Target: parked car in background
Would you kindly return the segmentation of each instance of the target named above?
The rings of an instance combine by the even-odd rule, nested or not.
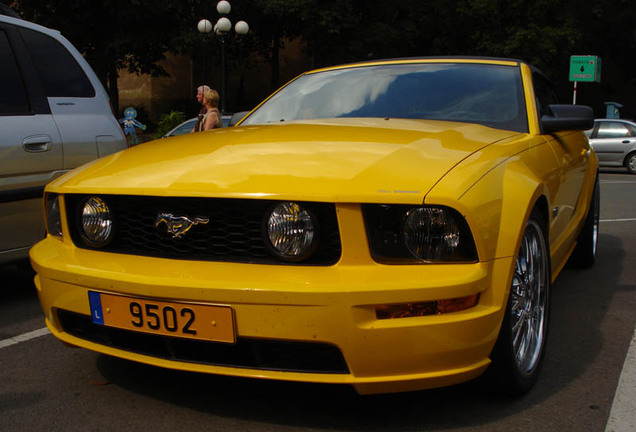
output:
[[[590,140],[592,146],[598,157],[600,166],[609,167],[625,167],[630,174],[636,174],[636,122],[620,119],[596,119],[594,125],[594,127],[586,132]]]
[[[177,126],[172,129],[168,132],[161,138],[164,138],[186,134],[192,132],[193,128],[197,121],[196,117],[187,120],[181,123]]]
[[[529,391],[538,377],[545,354],[550,321],[551,284],[568,261],[586,268],[594,264],[599,224],[598,162],[583,131],[593,125],[593,111],[588,106],[558,105],[548,81],[538,70],[519,60],[476,58],[420,58],[366,62],[321,69],[303,74],[279,90],[233,127],[185,135],[126,150],[77,170],[49,184],[45,194],[48,236],[30,251],[39,295],[50,332],[68,344],[160,367],[235,376],[352,385],[360,394],[405,391],[458,384],[489,372],[493,385],[506,394],[518,395]]]
[[[26,258],[30,247],[45,235],[41,209],[44,186],[50,181],[74,168],[127,147],[126,139],[112,111],[107,94],[94,72],[76,49],[58,32],[17,18],[5,7],[0,13],[0,263]]]
[[[197,117],[186,120],[161,137],[164,138],[186,134],[192,132],[193,129],[197,121]],[[233,115],[227,114],[223,114],[222,119],[223,127],[227,127],[230,126],[230,121]]]

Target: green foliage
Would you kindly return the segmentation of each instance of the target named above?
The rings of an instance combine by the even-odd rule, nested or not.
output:
[[[185,116],[183,112],[179,111],[172,111],[168,114],[166,114],[161,117],[159,122],[158,122],[156,131],[153,136],[154,139],[158,139],[160,138],[172,129],[180,124],[185,121]]]

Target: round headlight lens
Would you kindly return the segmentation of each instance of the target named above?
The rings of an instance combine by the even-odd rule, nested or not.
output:
[[[92,197],[85,201],[81,210],[80,221],[80,225],[81,235],[84,241],[88,244],[95,247],[100,247],[105,245],[111,240],[113,232],[113,220],[110,210],[104,201],[97,197]]]
[[[316,227],[310,212],[297,203],[289,202],[284,202],[274,206],[266,220],[266,230],[267,238],[275,253],[281,258],[287,261],[296,262],[305,259],[312,253],[315,248],[316,238]]]
[[[403,228],[403,237],[408,250],[418,259],[424,261],[450,261],[459,246],[461,230],[456,220],[451,213],[442,208],[430,207],[420,207],[406,212]]]

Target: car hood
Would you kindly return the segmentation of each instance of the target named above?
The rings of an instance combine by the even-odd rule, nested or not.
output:
[[[463,160],[493,143],[519,135],[515,132],[497,130],[478,125],[435,121],[384,119],[335,119],[337,120],[250,126],[220,129],[150,142],[124,151],[90,164],[68,174],[53,183],[48,190],[69,193],[98,193],[169,196],[212,196],[217,197],[290,199],[312,201],[349,202],[422,203],[426,194],[442,177]]]

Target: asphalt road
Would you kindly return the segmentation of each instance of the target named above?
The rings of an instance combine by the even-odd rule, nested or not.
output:
[[[171,431],[178,430],[235,431],[519,431],[605,431],[617,386],[636,323],[636,178],[618,170],[605,170],[601,176],[602,205],[600,241],[596,265],[590,270],[565,269],[554,286],[552,322],[546,359],[540,380],[531,393],[522,398],[511,400],[491,395],[479,380],[451,388],[401,394],[360,397],[348,387],[251,380],[195,374],[161,369],[66,347],[49,334],[33,333],[45,326],[30,275],[13,267],[0,268],[0,431],[135,430]]]

